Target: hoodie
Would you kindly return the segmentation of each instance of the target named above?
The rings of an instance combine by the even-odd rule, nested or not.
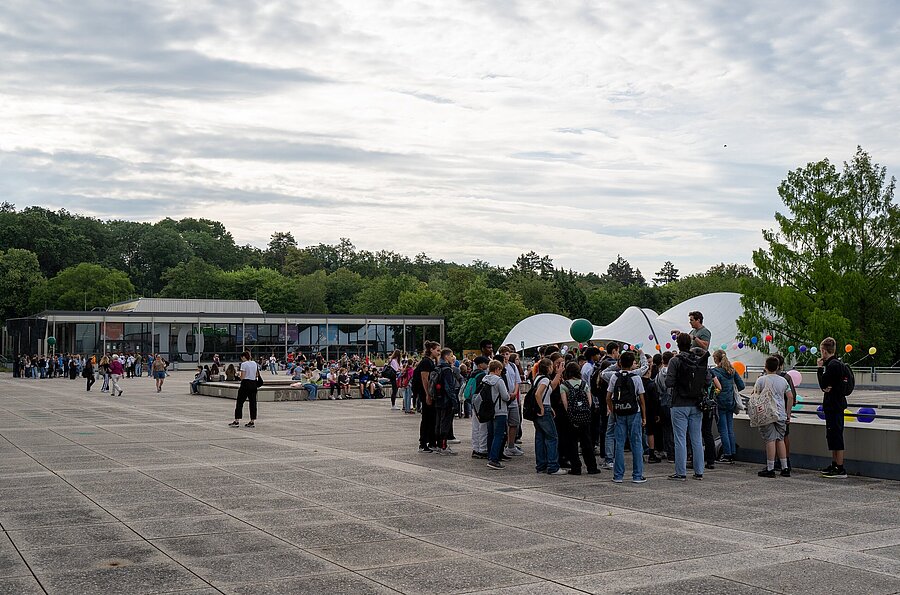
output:
[[[508,405],[510,398],[504,379],[500,376],[488,373],[484,378],[483,383],[491,387],[491,398],[495,405],[495,416],[508,416]],[[481,400],[481,394],[476,394],[473,400],[473,405],[477,411],[480,406]]]

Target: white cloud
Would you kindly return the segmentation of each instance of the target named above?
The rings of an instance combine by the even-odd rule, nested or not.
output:
[[[388,249],[465,262],[477,257],[508,266],[524,250],[550,254],[560,266],[600,271],[620,252],[649,277],[667,259],[689,273],[722,261],[746,263],[780,204],[775,188],[788,170],[820,158],[847,159],[859,143],[895,174],[900,158],[892,130],[898,115],[900,9],[892,2],[856,4],[504,2],[464,1],[206,2],[8,2],[0,8],[0,47],[6,60],[0,74],[0,193],[20,207],[35,204],[103,216],[153,220],[172,215],[220,218],[241,241],[264,245],[273,231],[291,230],[301,242],[330,242],[347,235],[361,248]]]

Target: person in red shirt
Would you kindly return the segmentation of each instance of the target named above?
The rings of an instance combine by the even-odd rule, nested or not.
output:
[[[111,387],[110,391],[114,396],[118,390],[118,396],[120,396],[124,393],[118,384],[118,381],[124,373],[124,367],[118,355],[114,354],[109,365]]]

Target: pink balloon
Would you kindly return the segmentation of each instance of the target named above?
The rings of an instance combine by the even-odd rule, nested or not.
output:
[[[786,373],[791,379],[795,387],[799,386],[802,382],[802,376],[800,372],[796,370],[791,370]]]

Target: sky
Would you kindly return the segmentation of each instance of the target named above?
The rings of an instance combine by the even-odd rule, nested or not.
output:
[[[202,217],[222,221],[240,242],[265,247],[273,231],[290,231],[301,246],[349,237],[358,248],[416,254],[467,264],[476,258],[507,267],[529,249],[552,257],[556,266],[600,273],[620,253],[649,278],[668,259],[685,275],[722,262],[748,263],[781,206],[776,187],[788,171],[821,159],[848,161],[859,144],[895,176],[900,168],[900,42],[900,4],[893,2],[623,2],[480,0],[182,1],[4,0],[0,13],[0,200],[94,216],[152,222],[167,217]]]

